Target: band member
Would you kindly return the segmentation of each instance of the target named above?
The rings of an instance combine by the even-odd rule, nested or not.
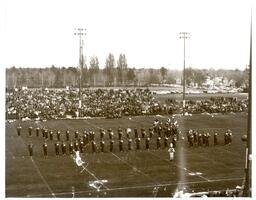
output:
[[[120,140],[119,143],[119,151],[123,151],[123,140]]]
[[[148,150],[150,146],[149,144],[150,140],[150,138],[148,136],[146,139],[146,149]]]
[[[132,139],[128,139],[128,150],[132,150]]]
[[[84,162],[85,161],[82,161],[80,154],[80,152],[79,151],[75,151],[75,156],[73,158],[75,161],[78,167],[79,166],[83,166]]]
[[[192,133],[193,135],[193,130],[191,128],[187,133],[187,140],[190,145],[190,137]]]
[[[75,151],[79,151],[79,144],[77,140],[74,142],[74,149]]]
[[[59,130],[57,132],[57,140],[60,141],[60,134],[61,134]]]
[[[228,133],[227,136],[227,144],[231,144],[232,142],[232,133],[230,129],[228,129],[227,132]]]
[[[83,150],[84,144],[82,140],[80,140],[79,143],[79,149],[81,153],[85,152]]]
[[[53,132],[54,131],[50,130],[49,135],[50,140],[53,140]]]
[[[78,138],[79,134],[78,130],[77,132],[76,130],[74,133],[76,140]]]
[[[159,120],[157,119],[155,119],[153,123],[153,126],[156,127],[159,125]]]
[[[152,138],[154,134],[153,129],[151,128],[149,128],[149,137]]]
[[[29,156],[33,156],[33,144],[31,142],[28,146],[29,154]]]
[[[87,144],[89,141],[87,135],[84,134],[82,137],[84,139],[82,139],[84,144]]]
[[[159,137],[158,136],[156,144],[158,150],[161,146],[160,143],[161,138]]]
[[[131,138],[131,134],[132,130],[129,128],[127,128],[126,131],[126,135],[127,139],[130,139]]]
[[[32,127],[30,125],[29,130],[29,137],[33,136],[32,135]]]
[[[173,144],[171,143],[170,143],[170,148],[168,149],[170,160],[171,161],[175,160],[174,159],[174,157],[175,149],[173,148]]]
[[[114,141],[112,139],[110,142],[110,152],[114,151],[113,150],[114,145]]]
[[[227,131],[224,135],[224,143],[225,145],[228,144],[228,133]]]
[[[189,137],[189,146],[192,147],[193,145],[194,138],[193,134],[190,134]]]
[[[66,141],[69,141],[70,137],[69,138],[70,133],[68,129],[66,132]]]
[[[118,137],[120,141],[122,138],[123,133],[122,130],[118,130]]]
[[[231,144],[232,142],[232,132],[229,132],[228,135],[228,141],[229,143],[227,144]]]
[[[42,137],[45,137],[45,130],[47,129],[43,128],[42,129]]]
[[[112,140],[113,138],[113,134],[114,136],[112,129],[110,129],[108,130],[109,134],[109,139]]]
[[[142,128],[141,131],[141,137],[144,138],[146,134],[146,132],[144,128]]]
[[[202,138],[203,145],[206,145],[206,133],[203,133]]]
[[[43,152],[45,157],[47,157],[48,153],[47,147],[47,143],[43,143]]]
[[[48,139],[48,134],[49,134],[47,129],[45,129],[44,135],[45,139]]]
[[[202,134],[200,132],[198,135],[198,146],[202,146]]]
[[[138,133],[136,128],[135,127],[134,132],[135,138],[138,138]]]
[[[92,143],[92,152],[95,153],[96,151],[96,145],[95,141],[92,141],[91,145]]]
[[[209,142],[210,134],[208,132],[205,137],[205,145],[208,146],[209,146]]]
[[[19,137],[21,135],[21,131],[22,127],[19,125],[17,128],[17,133]]]
[[[168,147],[168,137],[164,137],[164,146],[165,148]]]
[[[165,137],[169,137],[168,134],[168,128],[167,127],[163,127],[164,138]]]
[[[101,152],[105,152],[104,151],[105,142],[103,141],[100,142]]]
[[[36,135],[38,138],[40,129],[38,126],[36,129]]]
[[[66,145],[63,141],[61,145],[62,150],[62,154],[65,155],[66,155]]]
[[[101,127],[100,132],[100,136],[101,140],[103,140],[105,133],[105,132]]]
[[[193,132],[194,144],[197,144],[198,136],[198,135],[197,131],[194,130]]]
[[[141,139],[140,138],[136,138],[136,149],[139,150],[140,148],[140,141]]]
[[[73,151],[74,149],[72,141],[71,141],[69,145],[69,150],[70,154],[73,154]]]
[[[218,134],[216,133],[214,133],[214,144],[215,146],[218,145]]]
[[[59,143],[55,143],[55,153],[58,157],[59,155]]]
[[[157,129],[158,137],[162,137],[161,136],[162,129],[160,125]]]
[[[94,131],[90,131],[91,140],[94,141],[95,137],[95,135]]]
[[[174,136],[172,140],[173,148],[176,148],[177,140],[176,136]]]
[[[166,130],[166,136],[169,137],[172,135],[173,135],[172,132],[172,128],[168,127]]]

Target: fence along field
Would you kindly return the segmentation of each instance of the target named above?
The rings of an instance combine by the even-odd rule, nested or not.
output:
[[[20,122],[6,123],[6,197],[127,197],[169,197],[173,195],[178,187],[186,188],[190,191],[212,191],[235,187],[241,185],[244,177],[245,145],[241,140],[241,136],[246,133],[246,123],[247,117],[246,113],[231,114],[205,115],[198,114],[191,116],[174,116],[179,124],[184,140],[180,139],[177,146],[174,162],[170,162],[168,153],[161,139],[161,148],[156,150],[156,138],[151,139],[150,150],[145,150],[145,139],[141,139],[140,151],[135,149],[135,142],[132,150],[128,150],[127,141],[124,136],[123,151],[119,152],[117,131],[118,127],[132,129],[137,128],[140,135],[140,128],[144,127],[147,131],[157,117],[161,121],[165,121],[169,116],[154,116],[126,117],[119,119],[61,120],[53,120],[37,123],[33,121],[21,122],[22,130],[21,136],[17,136],[16,128]],[[68,128],[73,138],[75,129],[81,133],[85,129],[92,128],[95,132],[95,139],[97,147],[97,153],[92,153],[91,144],[86,145],[85,153],[79,153],[86,166],[84,170],[75,163],[71,155],[62,155],[56,156],[54,150],[55,136],[53,141],[47,140],[48,150],[48,158],[43,156],[42,144],[46,141],[41,136],[37,137],[34,130],[38,127],[46,127],[55,131],[60,129],[62,138]],[[211,135],[217,130],[220,143],[218,146],[213,146],[213,136],[210,137],[210,147],[188,147],[185,131],[191,128],[203,132],[209,131]],[[108,136],[105,136],[105,153],[100,152],[99,128],[110,129],[114,130],[114,147],[113,152],[109,152],[109,145]],[[223,145],[224,133],[228,127],[233,133],[233,142],[229,145]],[[27,146],[32,142],[34,146],[33,157],[29,156]],[[32,137],[28,135],[28,126],[33,126]]]

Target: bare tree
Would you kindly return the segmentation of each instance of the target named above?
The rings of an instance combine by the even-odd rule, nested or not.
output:
[[[93,82],[93,86],[97,85],[96,84],[97,77],[99,72],[99,62],[97,57],[95,56],[93,56],[90,61],[90,66],[89,70],[90,82]]]
[[[110,53],[109,54],[106,60],[105,67],[104,71],[106,76],[107,82],[106,80],[107,84],[105,85],[109,86],[112,86],[113,85],[115,76],[114,77],[115,73],[115,62],[114,55]]]
[[[121,54],[120,53],[119,58],[117,61],[117,81],[120,85],[121,83],[123,86],[126,81],[127,65],[127,61],[125,55],[126,54]]]

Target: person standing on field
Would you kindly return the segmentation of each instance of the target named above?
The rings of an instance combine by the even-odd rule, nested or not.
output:
[[[170,148],[168,150],[170,158],[170,161],[173,161],[174,160],[174,156],[175,150],[173,147],[173,145],[174,144],[170,143]]]

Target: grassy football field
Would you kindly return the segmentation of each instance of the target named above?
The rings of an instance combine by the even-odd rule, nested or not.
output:
[[[191,116],[175,116],[182,134],[176,148],[175,160],[170,163],[168,151],[161,140],[161,148],[156,150],[156,135],[150,140],[150,150],[145,150],[145,139],[141,138],[141,150],[135,150],[135,143],[132,150],[128,151],[126,138],[123,134],[124,146],[123,152],[119,152],[117,131],[118,127],[124,128],[137,128],[140,136],[140,129],[145,128],[148,134],[148,129],[156,118],[163,122],[167,121],[168,116],[144,116],[116,119],[51,120],[37,123],[33,121],[6,123],[6,197],[126,197],[171,197],[178,187],[185,187],[190,191],[198,192],[234,188],[242,183],[244,175],[245,155],[245,142],[241,142],[241,136],[246,133],[247,125],[247,113],[233,113],[224,115],[220,114],[215,115],[199,114]],[[43,157],[42,145],[45,140],[41,134],[37,137],[35,133],[35,127],[45,127],[54,131],[61,130],[61,137],[65,141],[65,131],[69,129],[74,140],[74,130],[82,131],[89,128],[95,130],[95,140],[98,148],[96,153],[92,153],[91,144],[86,145],[85,150],[81,155],[85,168],[77,166],[71,155],[64,155],[56,156],[54,152],[54,144],[57,140],[55,134],[53,142],[47,139],[48,149],[48,157]],[[202,133],[208,131],[211,135],[209,147],[188,147],[185,133],[190,128],[195,129]],[[114,138],[115,142],[113,152],[109,152],[109,142],[108,135],[105,135],[105,152],[100,152],[99,145],[99,128],[112,128],[115,134]],[[233,133],[233,140],[231,145],[224,145],[224,133],[228,127]],[[30,142],[34,144],[34,157],[29,156],[27,146]],[[213,146],[213,132],[218,132],[219,146]],[[16,128],[20,122],[22,127],[21,136],[17,135]],[[28,126],[33,126],[32,137],[28,136]],[[132,138],[135,135],[132,129]],[[183,134],[185,140],[181,139]]]

